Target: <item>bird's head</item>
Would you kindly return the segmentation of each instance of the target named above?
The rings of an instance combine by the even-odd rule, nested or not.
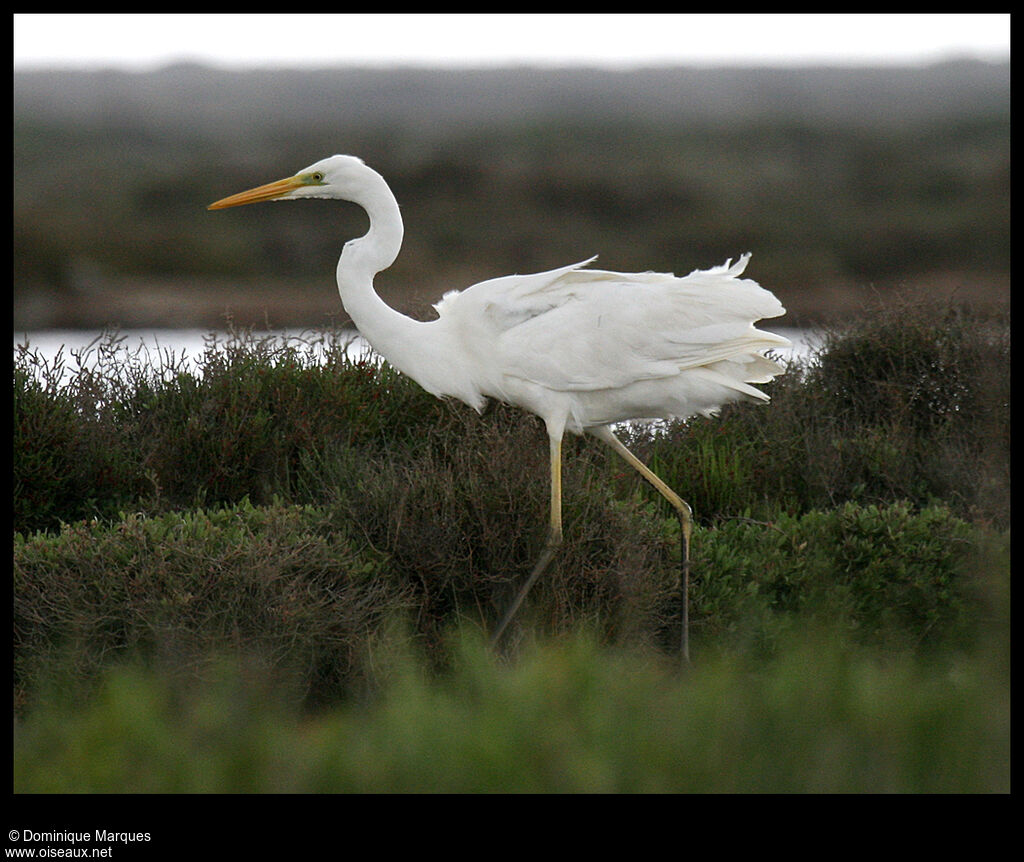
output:
[[[266,184],[222,199],[207,207],[212,210],[271,200],[287,200],[313,198],[326,198],[359,201],[363,190],[378,176],[357,157],[346,155],[335,155],[316,162],[291,177]]]

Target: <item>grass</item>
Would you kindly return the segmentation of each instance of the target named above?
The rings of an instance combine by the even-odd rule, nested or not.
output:
[[[535,418],[499,404],[485,416],[431,398],[387,366],[347,356],[341,332],[315,336],[322,357],[245,333],[211,344],[199,369],[124,351],[114,335],[94,346],[99,360],[64,373],[22,350],[14,366],[14,575],[15,790],[19,792],[558,791],[1004,792],[1009,788],[1009,452],[1008,327],[979,323],[955,308],[942,317],[904,307],[830,334],[817,357],[771,384],[772,405],[734,405],[719,418],[630,430],[631,443],[697,512],[691,596],[693,668],[681,675],[676,661],[678,525],[657,498],[600,447],[582,440],[567,441],[564,480],[566,546],[527,603],[507,655],[493,656],[482,641],[544,542],[548,493],[543,432]]]
[[[442,678],[408,658],[394,658],[387,692],[375,699],[308,716],[286,704],[267,669],[221,663],[198,687],[132,665],[112,667],[85,706],[59,693],[15,728],[15,792],[259,792],[644,793],[649,792],[888,793],[1007,792],[1009,788],[1009,700],[1005,677],[994,659],[961,658],[938,668],[921,665],[904,654],[883,658],[846,647],[833,630],[792,635],[775,660],[752,662],[736,654],[705,658],[684,678],[645,655],[601,646],[584,634],[528,650],[513,666],[502,665],[473,633],[452,637],[453,669]]]

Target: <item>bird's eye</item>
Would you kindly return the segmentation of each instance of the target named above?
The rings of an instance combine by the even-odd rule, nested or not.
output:
[[[314,183],[322,183],[324,179],[323,173],[319,172],[313,172],[310,176],[310,180]]]

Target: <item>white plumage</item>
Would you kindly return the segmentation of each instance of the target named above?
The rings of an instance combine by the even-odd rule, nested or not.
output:
[[[376,351],[434,395],[457,398],[481,411],[489,397],[520,406],[544,419],[551,444],[551,524],[546,549],[493,636],[496,641],[537,577],[549,563],[561,539],[561,442],[564,432],[589,433],[609,444],[659,490],[677,510],[682,523],[683,655],[688,656],[686,596],[691,523],[689,506],[620,444],[610,426],[626,420],[680,417],[714,413],[722,404],[744,398],[769,400],[754,384],[765,383],[784,370],[764,352],[790,343],[783,336],[755,329],[754,322],[785,313],[779,299],[752,280],[740,278],[751,256],[681,277],[656,273],[618,273],[585,268],[596,258],[542,273],[501,277],[445,294],[435,307],[439,318],[425,322],[412,320],[386,305],[373,289],[373,276],[393,263],[402,245],[403,225],[396,200],[382,177],[355,157],[336,155],[315,163],[295,176],[220,200],[209,208],[217,209],[260,201],[325,197],[351,201],[365,208],[371,222],[367,235],[346,243],[336,270],[341,300],[359,330]]]
[[[789,345],[788,338],[754,328],[753,321],[785,313],[780,301],[753,281],[740,278],[750,254],[736,262],[683,277],[656,273],[625,274],[583,268],[593,260],[536,275],[510,276],[483,282],[461,292],[450,292],[435,306],[440,321],[463,346],[478,374],[474,386],[481,394],[521,406],[574,433],[631,419],[680,417],[712,413],[725,403],[744,397],[767,400],[767,396],[748,384],[766,382],[783,370],[779,364],[763,356],[764,350]]]

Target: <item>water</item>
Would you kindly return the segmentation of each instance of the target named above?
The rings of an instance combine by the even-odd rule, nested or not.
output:
[[[130,329],[118,331],[116,336],[126,354],[132,356],[138,353],[142,360],[149,359],[149,363],[156,367],[173,367],[195,372],[201,365],[204,354],[212,338],[216,336],[217,343],[222,344],[227,340],[227,333],[201,329]],[[13,334],[14,351],[25,345],[50,367],[59,357],[64,364],[63,380],[72,376],[80,363],[86,366],[95,365],[99,357],[95,347],[89,348],[102,337],[102,332],[91,330],[40,330]],[[258,338],[270,334],[279,339],[286,339],[294,345],[316,340],[316,332],[306,329],[291,329],[257,334]],[[368,343],[353,329],[347,353],[355,359],[370,351]]]
[[[207,342],[212,334],[209,330],[193,329],[120,330],[118,336],[123,338],[123,346],[130,354],[139,349],[157,364],[158,357],[173,356],[186,368],[193,369],[201,362]],[[61,351],[65,366],[65,377],[71,374],[77,365],[73,355],[84,350],[100,336],[100,332],[87,330],[43,330],[30,332],[14,333],[14,349],[25,343],[51,365]],[[817,343],[815,331],[780,327],[764,326],[788,338],[793,342],[793,347],[777,351],[782,357],[807,357]],[[369,350],[368,344],[354,330],[348,351],[354,358]],[[280,337],[309,339],[314,333],[309,330],[279,330],[273,334]],[[225,335],[218,332],[218,340],[223,342]],[[95,361],[95,350],[90,356]]]

